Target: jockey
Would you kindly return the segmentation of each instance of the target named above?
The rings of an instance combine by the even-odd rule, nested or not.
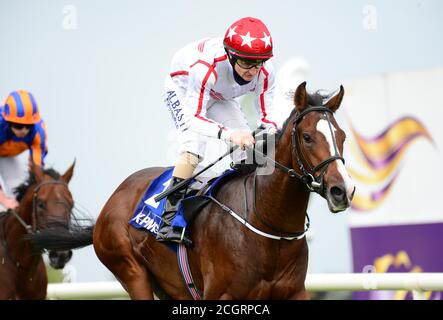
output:
[[[45,125],[40,116],[36,102],[32,94],[24,90],[18,90],[11,93],[7,98],[4,106],[0,106],[0,208],[13,209],[18,205],[17,201],[12,197],[12,190],[25,180],[27,172],[27,168],[17,156],[29,148],[30,154],[30,161],[38,165],[43,166],[47,150]]]
[[[270,33],[262,21],[256,18],[246,17],[233,23],[226,32],[224,38],[208,38],[189,44],[174,54],[170,71],[166,78],[164,88],[164,99],[179,133],[179,157],[175,163],[170,188],[191,176],[200,161],[202,161],[205,149],[205,142],[201,136],[216,138],[239,146],[244,150],[246,146],[253,145],[255,141],[244,115],[236,98],[249,93],[255,94],[255,106],[260,115],[258,125],[273,135],[278,129],[277,124],[269,118],[274,89],[274,72],[270,59],[273,55],[273,45]],[[173,193],[167,197],[162,225],[156,239],[161,242],[176,242],[191,245],[191,240],[185,235],[184,230],[170,226],[178,210],[179,201],[183,199],[186,190],[184,188]]]

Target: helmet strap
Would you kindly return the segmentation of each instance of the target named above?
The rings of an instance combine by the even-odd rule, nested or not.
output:
[[[233,55],[225,48],[226,53],[229,61],[232,67],[234,68],[234,66],[237,60],[237,57],[234,55]]]

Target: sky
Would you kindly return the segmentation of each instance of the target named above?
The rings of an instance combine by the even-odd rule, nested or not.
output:
[[[309,88],[334,90],[345,81],[377,74],[443,67],[443,1],[419,1],[407,0],[375,1],[320,0],[308,1],[287,0],[279,1],[223,1],[216,4],[205,1],[102,1],[0,0],[0,104],[5,100],[9,92],[18,89],[28,89],[36,97],[42,116],[47,124],[49,151],[46,163],[63,173],[76,158],[76,168],[70,187],[77,204],[95,218],[116,187],[130,174],[144,167],[171,165],[170,148],[174,135],[173,123],[161,97],[163,82],[169,68],[170,60],[175,51],[190,42],[206,37],[223,36],[229,25],[243,16],[259,17],[269,28],[275,48],[273,61],[277,70],[294,57],[303,58],[309,66],[306,76]],[[309,272],[351,272],[351,258],[347,214],[331,215],[323,201],[315,199],[310,208],[312,235]],[[97,281],[113,279],[111,275],[96,257],[91,246],[75,252],[71,265],[76,269],[76,281]]]

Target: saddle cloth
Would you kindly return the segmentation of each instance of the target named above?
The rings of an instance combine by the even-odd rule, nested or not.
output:
[[[222,183],[234,176],[237,170],[230,169],[223,172],[218,178],[216,172],[208,172],[203,176],[199,176],[190,183],[185,198],[181,202],[177,214],[172,222],[172,226],[185,227],[192,221],[192,217],[206,205],[211,200],[207,197],[212,194]],[[174,167],[170,167],[158,177],[152,181],[138,205],[132,217],[128,223],[138,229],[144,230],[156,235],[162,223],[162,216],[166,201],[166,197],[157,202],[153,199],[164,191],[169,187]],[[204,190],[201,195],[197,195],[200,190]]]

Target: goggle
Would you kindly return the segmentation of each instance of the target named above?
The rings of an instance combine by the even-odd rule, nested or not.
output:
[[[240,58],[239,57],[236,61],[237,65],[243,69],[247,69],[248,70],[253,68],[258,69],[262,68],[265,62],[265,60],[244,60]]]
[[[13,128],[17,130],[22,130],[24,128],[28,129],[28,130],[32,128],[35,125],[33,124],[22,124],[18,123],[8,122],[11,128]]]

